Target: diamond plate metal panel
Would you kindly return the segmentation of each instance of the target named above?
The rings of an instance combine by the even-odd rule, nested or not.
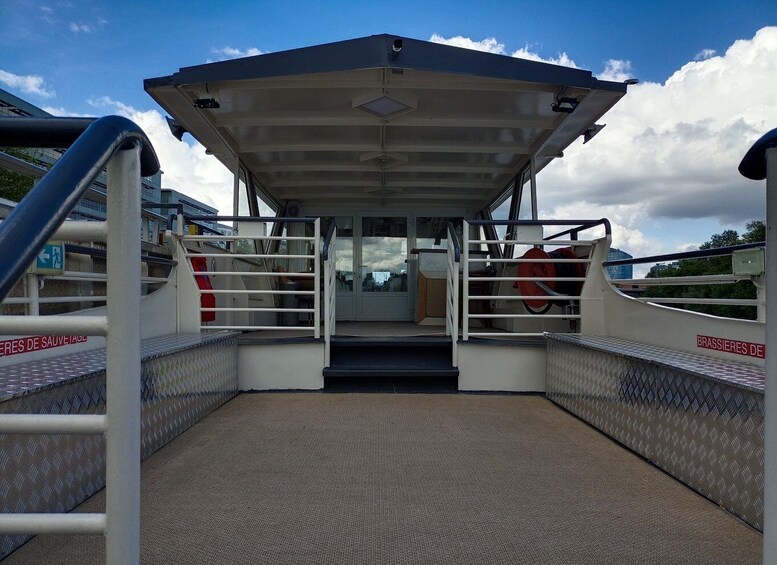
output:
[[[757,367],[705,359],[700,356],[636,344],[632,348],[627,341],[599,338],[549,336],[547,363],[547,395],[551,399],[643,456],[689,486],[757,528],[762,529],[763,463],[763,370]],[[705,368],[710,368],[711,376],[704,376]]]
[[[235,335],[215,335],[186,334],[145,340],[142,345],[141,457],[144,459],[237,393],[237,339]],[[102,436],[50,435],[0,435],[0,512],[67,512],[105,486],[105,444]],[[1,413],[95,414],[105,412],[105,395],[104,350],[21,364],[0,369]],[[0,536],[0,560],[31,537],[26,535]]]

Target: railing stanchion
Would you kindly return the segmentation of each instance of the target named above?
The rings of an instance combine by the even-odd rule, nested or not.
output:
[[[314,312],[313,316],[314,332],[314,338],[318,340],[321,336],[321,278],[320,265],[321,261],[320,238],[320,218],[316,218],[314,224],[314,249],[313,258],[314,274]]]
[[[777,290],[777,196],[777,147],[772,147],[765,150],[766,170],[766,214],[766,322],[765,326],[766,336],[765,340],[766,350],[766,378],[764,408],[765,418],[764,441],[764,509],[763,564],[774,563],[777,558]]]
[[[470,226],[468,222],[464,220],[462,232],[462,290],[462,310],[461,314],[463,327],[462,336],[463,341],[468,341],[469,337],[469,268]]]
[[[108,255],[107,314],[109,321],[107,340],[106,389],[108,427],[106,434],[106,559],[109,564],[138,565],[140,552],[140,411],[140,298],[141,294],[140,281],[140,177],[139,156],[140,146],[131,149],[118,151],[108,164],[107,214],[110,224],[107,243]]]
[[[35,316],[39,315],[39,283],[37,274],[26,274],[27,298],[27,315],[31,316]]]

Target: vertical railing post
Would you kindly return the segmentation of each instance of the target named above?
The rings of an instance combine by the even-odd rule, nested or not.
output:
[[[320,218],[316,218],[314,222],[314,251],[313,255],[314,269],[314,313],[313,317],[314,329],[314,335],[315,339],[320,339],[321,333],[321,274],[320,270],[321,256],[321,252],[320,245],[321,241],[320,234]],[[323,287],[327,287],[328,279],[324,276],[325,282]]]
[[[764,409],[765,416],[764,443],[764,497],[763,564],[777,564],[777,147],[766,148],[766,270],[766,321],[765,325],[766,339],[766,375]]]
[[[448,272],[447,291],[449,294],[446,298],[446,334],[451,337],[452,345],[452,367],[458,367],[458,352],[457,354],[459,308],[458,304],[459,286],[459,270],[460,262],[456,260],[455,245],[451,234],[449,231],[447,243]]]
[[[469,337],[469,265],[470,227],[468,222],[464,220],[462,232],[462,267],[463,271],[462,278],[462,322],[463,326],[462,337],[463,341],[467,341]]]
[[[108,321],[106,379],[107,416],[106,447],[106,562],[111,565],[138,565],[140,548],[139,538],[140,526],[140,371],[140,254],[140,145],[133,148],[118,151],[108,164],[107,214],[109,223],[107,242],[107,315]]]
[[[325,353],[324,366],[327,367],[330,365],[330,338],[331,334],[330,321],[330,312],[331,304],[330,299],[331,287],[330,289],[331,267],[330,259],[328,256],[324,262],[324,329]]]
[[[28,273],[26,276],[27,300],[28,298],[27,307],[27,315],[31,316],[35,316],[39,315],[39,284],[38,275],[33,273]]]

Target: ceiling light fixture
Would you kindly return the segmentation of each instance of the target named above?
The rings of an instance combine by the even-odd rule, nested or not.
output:
[[[561,96],[563,97],[558,97],[551,107],[552,111],[558,113],[572,113],[576,108],[579,104],[579,102],[576,98],[570,97],[565,97]]]
[[[416,109],[417,105],[417,101],[406,95],[400,96],[394,94],[390,95],[384,92],[377,92],[353,99],[352,104],[352,108],[357,108],[386,120]]]
[[[216,109],[220,108],[220,105],[216,99],[212,98],[198,98],[193,101],[195,107],[201,109]]]

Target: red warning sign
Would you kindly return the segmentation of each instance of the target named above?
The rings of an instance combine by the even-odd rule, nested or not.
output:
[[[735,340],[726,338],[716,337],[701,335],[697,335],[697,347],[712,350],[765,359],[765,344]]]
[[[0,357],[2,357],[46,349],[86,342],[88,336],[30,336],[0,341]]]

